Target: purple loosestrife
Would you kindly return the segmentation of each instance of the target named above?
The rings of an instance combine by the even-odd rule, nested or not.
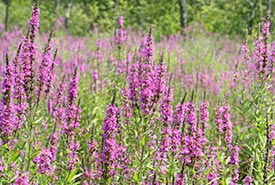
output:
[[[151,109],[150,110],[152,103],[152,99],[153,95],[152,93],[150,84],[149,80],[144,80],[144,82],[142,84],[141,95],[140,99],[141,103],[140,102],[140,107],[142,111],[142,114],[145,116],[149,114]]]
[[[205,129],[209,128],[208,127],[207,122],[209,118],[209,111],[208,113],[209,102],[204,101],[200,102],[200,123],[202,127],[202,131],[204,135]]]
[[[143,51],[143,55],[144,59],[146,62],[147,63],[152,63],[154,59],[154,46],[153,41],[154,39],[152,35],[151,30],[150,31],[146,41],[145,47]]]
[[[127,76],[129,72],[130,63],[134,60],[134,56],[129,52],[127,52],[125,62],[126,67],[125,65],[125,72]]]
[[[66,96],[64,96],[66,89],[67,85],[65,82],[65,78],[64,76],[59,85],[56,91],[57,92],[54,92],[52,100],[49,100],[48,105],[48,112],[52,115],[54,122],[54,127],[51,134],[49,138],[48,137],[47,146],[50,144],[50,146],[47,150],[51,155],[51,162],[55,161],[56,159],[57,145],[59,138],[59,132],[57,132],[57,128],[63,128],[63,126],[66,122],[66,109],[64,106],[66,102]]]
[[[254,183],[254,178],[250,176],[246,176],[243,180],[242,183],[243,181],[244,185],[253,185],[254,184],[253,181]]]
[[[267,21],[264,21],[262,26],[261,31],[263,39],[268,39],[270,35],[270,32],[271,22]]]
[[[251,59],[250,52],[251,54],[251,52],[248,46],[246,45],[242,45],[241,50],[241,52],[242,62],[247,65]]]
[[[129,96],[130,98],[130,89],[128,88],[124,88],[120,91],[122,91],[122,95],[123,99],[122,108],[121,107],[122,116],[126,118],[131,118],[133,115],[131,103]]]
[[[9,96],[11,96],[14,84],[14,69],[13,65],[9,63],[9,60],[7,55],[6,58],[6,66],[3,73],[2,87],[2,91],[3,97],[4,99],[9,98],[11,97]]]
[[[17,176],[15,179],[15,182],[11,184],[16,185],[30,185],[30,182],[27,172],[23,173],[23,172],[16,171],[18,172],[16,172]]]
[[[32,66],[33,68],[31,61],[31,53],[30,51],[31,43],[28,35],[24,40],[22,45],[22,49],[20,53],[19,60],[19,66],[22,66],[22,74],[24,85],[23,83],[25,94],[27,95],[27,99],[29,99],[29,85],[32,73]]]
[[[165,84],[166,82],[165,75],[167,71],[167,67],[164,65],[162,61],[163,60],[162,58],[160,64],[157,65],[153,68],[155,69],[151,71],[151,75],[153,79],[153,87],[152,89],[154,97],[154,103],[157,103],[159,101],[160,97],[166,90],[167,89]]]
[[[102,41],[99,39],[97,42],[97,46],[95,56],[98,61],[99,62],[103,62],[104,58],[103,54],[101,50],[102,45]]]
[[[119,111],[117,107],[113,105],[109,105],[106,111],[106,116],[103,124],[102,129],[104,133],[102,134],[103,140],[111,138],[114,138],[118,130],[117,120],[119,113]],[[104,150],[104,147],[103,148]]]
[[[102,48],[102,40],[98,39],[96,45],[97,49],[98,49]]]
[[[118,23],[119,27],[123,27],[123,25],[124,21],[123,16],[119,16],[118,19]]]
[[[19,62],[19,56],[21,48],[21,44],[18,49],[17,53],[13,61],[14,71],[14,78],[15,76],[14,83],[14,90],[13,95],[15,102],[15,106],[17,117],[18,123],[18,127],[21,128],[22,124],[25,120],[26,119],[24,114],[28,106],[27,99],[24,88],[24,75],[22,67]]]
[[[269,67],[268,72],[270,73],[268,74],[273,74],[275,61],[275,42],[273,42],[271,46],[271,50],[269,55],[269,59],[270,63],[268,67]]]
[[[240,164],[239,163],[239,147],[237,146],[232,146],[231,148],[232,154],[230,156],[230,163],[236,165]]]
[[[81,111],[78,105],[74,103],[73,104],[69,104],[67,108],[66,109],[66,113],[65,117],[66,119],[63,126],[61,133],[69,136],[73,136],[75,134],[75,130],[79,127],[80,123],[80,113]]]
[[[7,166],[3,163],[2,159],[0,157],[0,178],[6,175],[5,174],[4,172]]]
[[[178,152],[181,145],[181,133],[179,129],[174,127],[173,127],[172,123],[173,121],[172,116],[173,112],[171,104],[172,98],[168,95],[172,93],[168,93],[167,97],[164,99],[169,99],[167,100],[163,100],[166,102],[161,104],[161,115],[160,119],[163,125],[162,132],[161,130],[161,135],[162,137],[160,141],[160,145],[156,153],[153,157],[154,162],[155,164],[155,168],[160,170],[160,173],[165,175],[167,173],[167,169],[169,166],[169,158],[170,152],[174,152],[171,154],[174,155]]]
[[[184,181],[184,177],[183,174],[177,174],[176,176],[175,185],[185,185]]]
[[[36,5],[32,8],[32,12],[31,17],[29,21],[30,29],[31,30],[30,35],[31,40],[33,40],[37,37],[39,29],[39,20],[40,10],[38,6],[38,4],[34,4]]]
[[[98,80],[99,78],[97,69],[94,69],[92,75],[92,76],[94,83],[94,91],[97,92],[97,88]]]
[[[251,72],[254,72],[257,76],[258,74],[259,79],[264,80],[270,73],[270,67],[272,66],[269,55],[270,53],[270,44],[267,43],[268,40],[270,35],[270,28],[271,24],[269,21],[265,20],[262,25],[260,37],[254,42],[254,51],[252,56],[254,63],[254,71]]]
[[[156,108],[152,106],[155,104],[159,101],[161,95],[164,93],[165,89],[165,80],[163,77],[166,71],[166,68],[162,63],[156,66],[153,66],[152,63],[148,63],[148,60],[143,60],[141,56],[137,61],[130,66],[129,74],[127,78],[129,85],[128,90],[129,88],[129,96],[128,96],[131,102],[133,107],[138,107],[140,104],[140,108],[142,111],[143,115],[148,115],[150,111],[150,109],[154,108],[155,109]]]
[[[118,28],[120,29],[116,30],[115,38],[115,42],[117,45],[121,45],[126,42],[127,38],[126,35],[126,31],[122,28]]]
[[[270,168],[274,170],[275,170],[275,146],[271,146],[273,147],[270,147],[270,153],[269,155],[271,159],[270,160]],[[275,126],[274,124],[270,126],[269,136],[269,140],[272,144],[275,140]]]
[[[160,111],[162,115],[160,116],[160,120],[164,126],[163,127],[161,133],[162,139],[161,137],[160,144],[160,145],[157,151],[153,157],[154,163],[154,167],[157,169],[159,169],[161,174],[165,174],[167,173],[168,163],[168,152],[172,150],[169,149],[171,148],[175,151],[178,147],[180,144],[180,137],[176,138],[177,137],[173,137],[173,131],[174,131],[170,122],[169,121],[172,116],[172,112],[169,110],[172,106],[169,104],[162,103],[161,111]],[[173,139],[176,139],[174,142]],[[167,112],[165,111],[166,109],[167,111]]]
[[[59,120],[64,120],[63,125],[61,125],[61,134],[62,134],[66,135],[68,139],[67,143],[69,151],[68,156],[67,154],[68,162],[68,169],[72,170],[75,169],[75,166],[79,159],[77,150],[79,149],[79,144],[76,140],[74,136],[76,132],[76,131],[80,125],[80,119],[81,119],[80,115],[81,109],[79,108],[79,104],[80,103],[76,104],[76,100],[78,96],[78,91],[79,77],[76,69],[75,68],[75,72],[71,80],[69,85],[68,90],[67,102],[65,110],[65,114],[63,113],[64,109],[57,109],[57,113],[60,115]],[[65,86],[64,86],[59,89],[59,93],[63,91]],[[60,103],[63,101],[59,102]],[[64,119],[63,117],[64,114]]]
[[[223,131],[223,122],[222,115],[223,111],[222,107],[218,106],[216,106],[215,109],[215,119],[214,121],[216,125],[219,132],[222,133]]]
[[[232,141],[232,124],[230,118],[230,106],[228,105],[224,105],[226,106],[216,106],[215,109],[215,123],[218,129],[219,133],[223,135],[224,137],[224,141],[227,145],[228,148],[230,148]]]
[[[241,73],[244,80],[244,83],[246,87],[249,85],[249,80],[247,79],[250,79],[251,75],[250,73],[256,70],[254,70],[255,68],[254,63],[250,62],[251,60],[251,52],[248,46],[246,45],[242,45],[241,50],[241,57],[242,63],[246,68],[246,70],[245,70]]]
[[[133,108],[134,107],[138,107],[139,105],[140,98],[141,94],[141,89],[143,86],[143,90],[144,92],[147,86],[148,70],[145,70],[145,66],[142,61],[143,46],[141,46],[140,49],[139,53],[136,53],[140,56],[139,57],[135,62],[130,65],[129,73],[127,77],[127,80],[129,84],[129,98],[132,103]],[[144,101],[145,101],[147,96],[143,96]],[[147,105],[143,103],[143,107]]]
[[[264,60],[266,60],[265,56],[266,52],[265,49],[265,45],[262,41],[258,39],[254,42],[254,46],[253,59],[255,61],[254,72],[259,75],[264,71],[264,68],[265,64],[263,63],[267,62]]]
[[[172,87],[167,87],[163,98],[160,103],[161,122],[165,125],[170,125],[173,121],[173,106],[171,104],[173,100],[173,91]]]
[[[144,70],[144,75],[142,79],[141,80],[140,98],[140,107],[142,111],[143,115],[148,115],[150,111],[153,101],[153,97],[154,95],[152,91],[152,81],[153,83],[151,76],[148,75],[150,68],[151,67],[145,67]],[[143,64],[143,66],[148,66],[151,64]]]
[[[56,77],[55,69],[57,64],[56,63],[56,52],[54,58],[55,59],[53,59],[50,67],[49,68],[49,76],[46,81],[45,86],[46,86],[45,93],[47,96],[48,94],[53,87],[53,83]],[[56,51],[57,53],[57,50]]]
[[[75,169],[76,168],[75,166],[79,160],[78,154],[77,151],[79,149],[80,145],[78,142],[79,141],[73,140],[72,140],[68,142],[69,153],[67,154],[67,158],[69,159],[68,163],[68,167],[67,168],[71,170]]]
[[[179,158],[180,162],[182,162],[184,166],[188,165],[189,166],[193,166],[196,170],[200,168],[199,166],[202,161],[204,155],[204,151],[203,150],[207,141],[201,129],[197,127],[197,117],[195,108],[195,104],[192,102],[189,102],[185,103],[185,110],[186,124],[189,125],[188,131],[185,135],[183,131],[181,134],[181,143],[179,153]],[[201,175],[199,171],[197,175]]]
[[[235,71],[232,72],[232,78],[230,84],[230,88],[235,89],[237,86],[239,73],[238,72],[238,67],[236,64]]]
[[[211,167],[211,164],[214,163],[216,164],[214,166],[218,164],[217,157],[216,159],[218,147],[214,147],[206,145],[208,146],[205,147],[207,160],[205,160],[205,166]],[[213,158],[217,160],[212,161]]]
[[[0,128],[2,139],[6,141],[7,137],[11,135],[14,129],[18,128],[18,126],[15,114],[15,108],[14,104],[13,99],[14,79],[13,66],[9,63],[7,55],[6,60],[7,64],[6,65],[3,76],[2,83],[2,94],[3,96],[1,101],[0,102]]]
[[[23,48],[21,56],[21,65],[23,66],[24,78],[25,83],[24,87],[27,97],[29,101],[31,100],[34,87],[33,88],[34,78],[34,63],[37,52],[37,48],[38,48],[35,42],[34,43],[36,36],[37,38],[39,27],[39,18],[40,10],[37,4],[36,3],[32,10],[32,15],[29,21],[29,26],[30,26],[28,35],[25,39],[24,43],[23,44]]]
[[[129,74],[127,78],[127,80],[129,84],[129,98],[132,103],[133,106],[137,106],[138,99],[139,93],[139,89],[141,82],[140,76],[139,73],[141,67],[141,63],[139,62],[135,62],[137,63],[133,63],[130,67]]]
[[[68,92],[68,103],[69,105],[73,103],[75,103],[73,102],[77,99],[78,93],[78,89],[79,79],[79,75],[77,71],[77,70],[76,68],[73,76],[73,77],[70,82]]]
[[[196,113],[195,104],[192,102],[187,102],[186,105],[186,122],[189,126],[189,133],[190,135],[194,135],[196,133],[197,125],[197,120]]]
[[[118,19],[118,23],[119,29],[118,28],[115,32],[114,40],[115,40],[116,45],[120,46],[126,42],[127,40],[126,31],[123,27],[123,18],[121,15]]]
[[[225,105],[223,108],[223,113],[222,117],[223,123],[223,133],[225,134],[225,138],[224,138],[226,143],[230,146],[232,142],[232,124],[230,118],[230,107],[229,105]]]
[[[98,141],[92,140],[94,141],[90,141],[86,144],[88,144],[89,160],[88,164],[91,164],[93,169],[89,170],[88,167],[84,166],[83,168],[85,172],[84,175],[84,177],[89,179],[91,180],[95,180],[97,176],[95,175],[97,174],[96,172],[97,168],[93,168],[96,164],[96,160],[97,162],[99,158],[99,151],[98,153],[99,147],[99,146],[97,142]]]
[[[57,146],[59,138],[59,134],[58,134],[54,132],[53,133],[50,138],[49,141],[50,139],[50,145],[49,149],[48,149],[51,154],[52,158],[52,161],[55,161],[56,160]]]
[[[89,153],[90,153],[92,157],[93,155],[92,160],[96,158],[98,158],[98,142],[94,140],[93,141],[89,141],[88,144]]]
[[[49,104],[48,109],[49,113],[54,117],[56,123],[57,122],[62,123],[64,122],[65,114],[65,109],[63,106],[64,103],[65,105],[66,98],[64,95],[64,94],[66,90],[67,85],[65,82],[65,77],[63,77],[63,78],[59,84],[57,89],[55,93],[53,95],[52,102],[50,99],[48,103]],[[62,124],[58,125],[61,126]]]
[[[51,36],[50,37],[42,55],[42,61],[38,71],[38,82],[39,82],[37,95],[38,97],[38,102],[41,95],[45,95],[46,90],[51,88],[52,76],[54,74],[51,74],[52,68],[54,62],[53,61],[52,50],[52,46],[50,42]]]
[[[120,170],[125,167],[122,163],[126,163],[126,159],[124,158],[126,150],[127,149],[123,146],[117,143],[116,138],[116,137],[118,130],[118,118],[119,112],[118,108],[114,105],[109,105],[106,111],[106,115],[102,128],[103,132],[102,137],[102,148],[100,154],[99,160],[98,161],[101,168],[99,171],[101,178],[105,180],[113,177],[117,174],[118,170]]]
[[[219,147],[218,149],[218,147],[214,147],[207,145],[205,147],[205,151],[207,159],[204,161],[204,165],[205,165],[207,170],[209,170],[213,173],[214,173],[217,178],[217,174],[219,170],[220,162],[217,156],[218,154]],[[216,177],[215,180],[216,184],[218,184]],[[214,179],[210,178],[210,181]],[[210,177],[212,176],[211,174]]]
[[[211,185],[218,185],[219,184],[217,180],[217,174],[214,172],[210,172],[207,176],[208,183],[209,181]]]
[[[205,163],[205,159],[204,156],[205,156],[207,152],[205,148],[208,141],[209,140],[205,137],[204,133],[201,128],[198,128],[198,129],[194,138],[194,141],[195,139],[197,145],[195,147],[197,148],[192,150],[196,151],[192,153],[196,153],[195,154],[193,161],[194,159],[194,167],[195,165],[196,169],[199,169],[197,174],[196,174],[195,178],[201,178],[203,176],[203,172],[200,170],[201,166],[201,164]]]
[[[94,71],[93,69],[93,73],[92,75],[95,85],[97,83],[98,79],[99,78],[97,69],[95,69]]]
[[[96,173],[92,170],[89,171],[86,166],[85,168],[84,166],[84,177],[90,180],[95,180],[96,176]],[[90,185],[86,182],[84,182],[83,185],[86,185],[84,184],[88,185]]]
[[[141,71],[139,71],[139,78],[141,79],[140,86],[141,84],[140,91],[140,107],[142,111],[143,115],[148,115],[153,104],[154,98],[154,86],[153,88],[154,81],[154,77],[156,73],[153,68],[153,59],[154,49],[153,42],[153,38],[150,31],[148,38],[147,36],[147,41],[144,49],[142,55],[144,57],[139,59],[141,60],[140,67]]]
[[[78,96],[78,90],[79,76],[76,69],[74,75],[71,80],[69,85],[67,101],[68,101],[67,105],[65,119],[66,117],[66,119],[63,126],[62,131],[61,133],[70,136],[74,135],[76,129],[79,127],[80,123],[80,115],[81,109],[80,111],[79,105],[76,104],[76,100]]]
[[[144,55],[146,51],[147,37],[143,37],[141,41],[141,43],[137,53],[137,56],[142,59],[143,57],[144,59]]]
[[[200,160],[203,156],[203,147],[205,142],[205,138],[198,135],[199,136],[189,136],[187,135],[182,138],[182,142],[180,150],[180,161],[186,165],[192,165],[196,162]]]
[[[67,108],[66,107],[65,119],[63,127],[61,133],[69,136],[73,136],[75,134],[75,130],[79,127],[80,123],[80,113],[81,111],[77,104],[69,104]]]
[[[178,130],[181,127],[185,119],[185,113],[186,105],[182,103],[179,103],[176,107],[176,109],[174,115],[174,125]]]
[[[180,136],[181,134],[178,128],[174,127],[173,122],[173,106],[171,105],[173,101],[173,91],[172,87],[166,87],[166,91],[164,91],[163,96],[164,96],[160,103],[160,120],[163,125],[162,131],[162,135],[163,139],[161,148],[163,151],[161,152],[163,152],[174,151],[172,152],[178,151],[180,144],[181,137]]]
[[[237,146],[233,146],[230,148],[232,153],[231,153],[230,157],[230,161],[229,162],[233,165],[234,165],[235,168],[234,168],[232,176],[232,180],[230,184],[231,185],[237,185],[237,183],[239,179],[239,147]]]
[[[38,165],[37,172],[41,174],[45,174],[49,176],[54,174],[54,169],[51,163],[53,163],[52,162],[54,158],[52,155],[52,152],[45,148],[42,148],[42,150],[38,156],[34,158],[33,162],[37,164]]]
[[[179,152],[180,147],[181,143],[181,131],[177,128],[171,128],[170,137],[171,138],[170,142],[170,146],[169,146],[171,151],[174,152]]]

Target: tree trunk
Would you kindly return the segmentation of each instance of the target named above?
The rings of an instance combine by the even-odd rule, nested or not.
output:
[[[210,5],[211,4],[211,0],[207,0],[205,1],[206,5]]]
[[[90,14],[90,12],[87,0],[83,0],[84,7],[84,11],[87,16],[88,18]]]
[[[180,20],[182,29],[182,33],[184,33],[185,29],[187,26],[187,16],[186,5],[186,1],[184,0],[179,0],[178,3],[179,1],[180,11]]]
[[[67,6],[66,11],[65,17],[64,24],[65,29],[67,30],[69,26],[70,13],[72,4],[72,0],[70,0]]]
[[[255,15],[255,9],[256,3],[255,1],[251,2],[253,1],[249,1],[247,0],[248,5],[249,3],[250,13],[248,21],[248,29],[247,27],[248,31],[248,35],[251,35],[252,33],[253,26]]]
[[[54,3],[54,11],[56,12],[58,10],[59,6],[59,0],[55,0]]]
[[[272,8],[272,4],[271,0],[267,0],[267,16],[270,16],[271,14]]]
[[[195,3],[194,0],[191,0],[191,7],[193,7]]]
[[[5,0],[4,3],[6,4],[5,17],[5,22],[4,20],[5,26],[5,31],[9,30],[8,29],[8,23],[9,13],[10,1],[9,0]]]

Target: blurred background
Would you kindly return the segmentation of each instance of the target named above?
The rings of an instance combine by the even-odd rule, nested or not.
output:
[[[191,27],[196,24],[207,31],[212,32],[229,35],[231,37],[243,37],[249,35],[257,34],[259,29],[259,25],[261,18],[269,14],[272,22],[274,22],[272,14],[275,10],[275,2],[271,0],[40,0],[41,16],[41,22],[40,31],[44,32],[50,30],[54,25],[59,29],[58,34],[68,33],[77,36],[92,34],[96,28],[99,32],[112,32],[115,28],[117,17],[121,15],[125,18],[125,26],[132,29],[144,29],[148,30],[152,27],[156,38],[177,33],[187,27]],[[20,27],[27,28],[26,23],[30,15],[31,10],[34,0],[0,0],[0,22],[2,29],[9,30],[15,27]]]

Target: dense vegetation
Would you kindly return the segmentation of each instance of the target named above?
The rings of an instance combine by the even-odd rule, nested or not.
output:
[[[233,36],[239,35],[244,36],[248,33],[258,33],[259,27],[260,19],[265,16],[267,11],[271,13],[274,11],[274,3],[270,0],[235,0],[231,1],[227,0],[152,0],[102,0],[98,1],[94,0],[40,0],[41,16],[41,31],[46,31],[50,30],[55,22],[63,29],[58,30],[64,33],[64,30],[74,35],[84,35],[88,32],[92,33],[95,26],[102,32],[112,32],[115,24],[114,18],[121,15],[128,19],[125,26],[137,29],[142,28],[148,30],[149,27],[153,27],[155,36],[159,39],[161,36],[174,34],[181,30],[182,26],[191,25],[198,23],[209,32],[216,32]],[[14,25],[23,26],[28,19],[28,13],[33,2],[30,0],[2,0],[0,3],[1,10],[7,10],[5,7],[8,7],[8,26],[11,29]],[[4,24],[6,16],[6,11],[0,11],[0,19]],[[187,25],[181,25],[181,17],[182,13],[184,18]],[[183,14],[180,8],[183,3]]]
[[[69,34],[74,29],[84,30],[75,25],[62,35],[64,25],[52,27],[46,24],[53,17],[42,15],[46,5],[41,1],[41,5],[35,4],[32,8],[26,31],[16,28],[4,32],[5,26],[0,26],[1,72],[0,119],[0,184],[28,185],[33,184],[110,184],[173,185],[196,184],[200,185],[275,184],[275,126],[274,113],[275,109],[274,82],[275,43],[272,39],[271,24],[268,16],[262,20],[258,35],[252,44],[244,45],[238,40],[231,41],[228,37],[205,31],[200,25],[188,27],[182,32],[160,38],[159,33],[164,33],[160,26],[142,31],[126,28],[128,17],[103,18],[116,24],[107,32],[109,23],[104,31],[92,30],[90,35],[76,37]],[[203,2],[218,7],[219,1]],[[80,15],[74,18],[77,24],[81,24]],[[159,42],[154,41],[155,30],[159,38]],[[29,0],[20,2],[28,4]],[[195,4],[200,1],[191,1]]]

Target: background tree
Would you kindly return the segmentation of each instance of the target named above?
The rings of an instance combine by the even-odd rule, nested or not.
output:
[[[5,20],[4,18],[5,31],[9,30],[8,29],[8,23],[9,13],[10,1],[12,0],[3,0],[3,2],[5,5],[6,6],[5,11]]]
[[[184,33],[185,29],[187,26],[187,18],[186,5],[186,1],[184,0],[179,0],[180,14],[180,20],[183,33]],[[193,1],[191,1],[191,4],[193,4]]]
[[[117,16],[123,15],[125,18],[125,26],[135,29],[149,30],[151,26],[156,39],[160,39],[162,36],[174,34],[189,26],[196,24],[200,24],[205,29],[211,32],[215,32],[232,36],[244,36],[248,33],[253,34],[257,32],[259,27],[259,23],[268,10],[271,14],[274,9],[272,0],[264,0],[260,1],[254,0],[236,0],[232,1],[224,0],[156,0],[66,0],[62,1],[58,0],[48,1],[44,0],[40,0],[41,14],[41,31],[48,31],[57,20],[63,20],[64,30],[60,29],[58,32],[62,34],[65,31],[71,34],[81,36],[88,33],[91,34],[95,24],[101,32],[112,32],[116,23]],[[5,11],[0,11],[0,18],[6,29],[11,25],[16,26],[23,26],[27,20],[33,1],[29,0],[20,1],[2,0],[0,3],[0,8]],[[271,21],[274,21],[271,15]],[[7,11],[10,9],[14,11]]]

